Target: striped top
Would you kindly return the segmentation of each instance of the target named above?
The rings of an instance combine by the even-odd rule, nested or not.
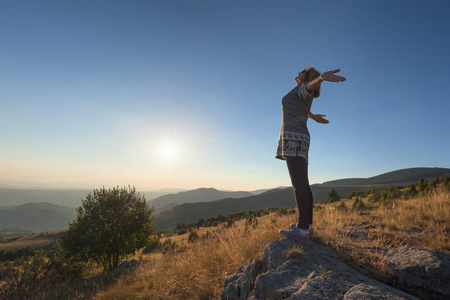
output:
[[[303,157],[308,163],[308,156],[310,140],[310,136],[306,124],[314,96],[314,92],[308,92],[306,88],[307,82],[298,85],[285,96],[283,97],[281,102],[282,106],[282,122],[276,155],[276,158],[285,160],[288,157]]]
[[[307,121],[308,117],[311,107],[313,99],[313,92],[308,92],[306,88],[308,82],[304,82],[299,84],[286,95],[282,99],[281,103],[282,107],[282,119],[281,132],[288,131],[305,134],[309,136],[307,125]]]

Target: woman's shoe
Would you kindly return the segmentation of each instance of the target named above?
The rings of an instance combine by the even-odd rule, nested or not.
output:
[[[309,237],[313,237],[314,233],[314,228],[313,226],[309,226],[308,230],[307,230],[309,234]],[[291,223],[290,228],[290,229],[294,229],[295,228],[299,226],[295,223]]]
[[[309,239],[309,232],[307,231],[302,230],[296,226],[295,228],[291,228],[290,230],[279,230],[280,234],[288,238],[294,239],[294,240],[302,242],[307,242]]]

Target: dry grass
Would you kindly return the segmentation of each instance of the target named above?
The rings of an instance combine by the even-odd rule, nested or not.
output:
[[[384,258],[383,251],[390,247],[395,248],[407,244],[415,246],[443,251],[450,251],[449,235],[443,231],[450,226],[450,192],[440,190],[429,195],[407,200],[397,200],[393,206],[388,209],[369,203],[367,198],[363,200],[369,210],[361,212],[352,211],[344,212],[337,211],[332,204],[324,206],[322,210],[318,210],[315,216],[317,232],[314,239],[318,242],[330,245],[339,253],[344,260],[363,272],[380,280],[387,281],[390,275],[383,262]],[[351,208],[352,200],[343,200],[347,207]]]
[[[57,239],[61,238],[62,235],[65,234],[65,231],[56,231],[54,232],[42,233],[17,237],[13,237],[5,238],[1,239],[0,244],[0,250],[9,250],[16,249],[21,247],[30,246],[37,250],[48,250],[52,248],[56,243]]]
[[[177,237],[178,242],[185,245],[182,252],[153,255],[146,257],[148,261],[127,274],[123,275],[91,293],[77,294],[82,298],[107,299],[218,299],[223,288],[223,283],[226,277],[237,272],[241,265],[254,261],[261,261],[263,252],[268,243],[282,238],[277,231],[281,228],[286,228],[296,219],[296,215],[282,215],[272,214],[258,219],[258,225],[256,229],[246,226],[244,221],[237,222],[231,227],[219,226],[208,238],[203,237],[193,243],[186,243],[187,235]],[[428,196],[407,200],[398,200],[391,209],[380,208],[377,204],[370,204],[367,198],[362,199],[367,207],[364,212],[351,211],[352,200],[344,200],[348,212],[335,210],[336,203],[316,206],[314,221],[316,229],[314,241],[334,248],[344,260],[365,273],[381,280],[387,281],[390,275],[383,263],[383,250],[387,247],[396,247],[406,244],[450,252],[449,235],[442,230],[450,226],[450,197],[448,191],[439,191]],[[302,248],[294,248],[284,254],[288,257],[296,257],[304,255]],[[199,236],[205,236],[206,229],[202,229]],[[327,270],[323,270],[322,276],[327,277]],[[72,299],[76,297],[66,297],[63,299]],[[70,286],[75,291],[77,286]]]
[[[201,239],[197,242],[190,244],[182,253],[169,253],[150,264],[139,267],[132,276],[123,276],[113,288],[97,295],[96,299],[217,299],[223,287],[223,282],[226,277],[235,272],[242,265],[251,261],[260,261],[262,252],[267,244],[279,238],[279,234],[267,215],[256,229],[245,226],[244,222],[238,222],[230,228],[221,227],[213,233],[210,237]]]

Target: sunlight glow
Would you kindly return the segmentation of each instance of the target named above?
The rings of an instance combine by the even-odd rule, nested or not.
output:
[[[164,145],[163,147],[162,145],[161,152],[162,156],[167,159],[171,159],[175,157],[177,155],[177,151],[175,147],[172,145]]]
[[[155,150],[157,151],[157,155],[159,158],[160,162],[162,162],[166,165],[169,164],[169,165],[175,162],[179,162],[181,158],[182,149],[181,145],[178,141],[174,139],[170,139],[166,138],[157,145]]]

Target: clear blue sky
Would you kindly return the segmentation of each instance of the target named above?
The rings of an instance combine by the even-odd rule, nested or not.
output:
[[[290,182],[285,163],[274,158],[281,121],[281,98],[295,86],[294,76],[306,66],[314,66],[322,72],[339,67],[346,83],[323,83],[321,97],[313,102],[312,112],[326,114],[331,123],[325,125],[309,122],[311,136],[310,161],[310,183],[317,183],[346,177],[368,177],[398,169],[413,167],[450,167],[449,150],[450,107],[449,100],[450,1],[164,1],[0,1],[0,181],[25,181],[62,187],[90,187],[134,185],[139,189],[212,187],[239,190],[288,186]]]

